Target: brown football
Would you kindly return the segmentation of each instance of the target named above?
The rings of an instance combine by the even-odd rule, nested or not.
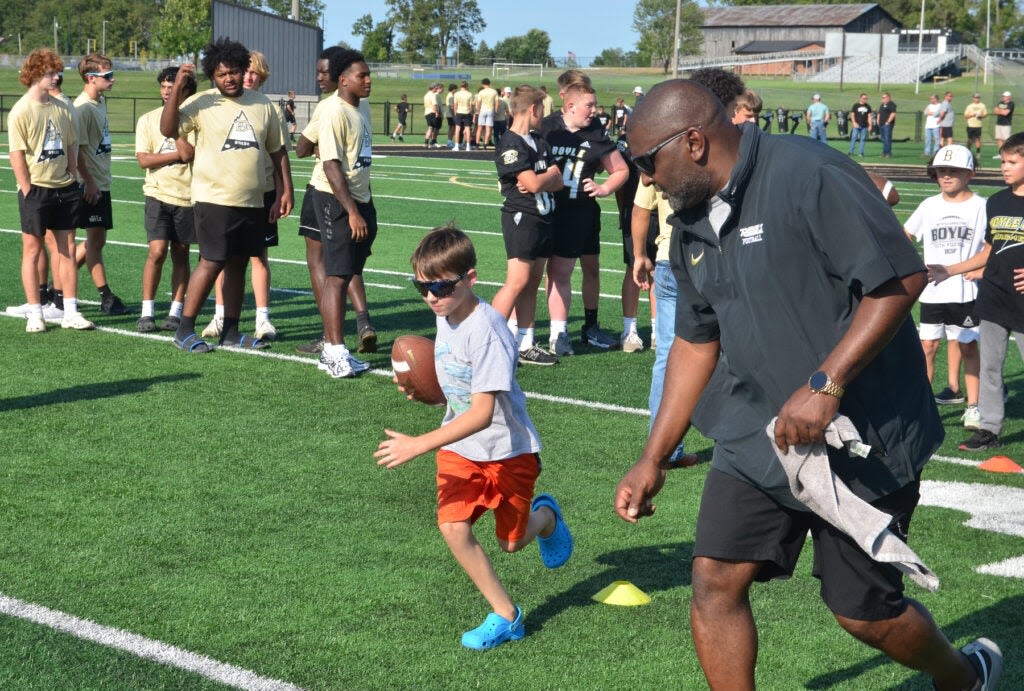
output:
[[[891,181],[884,177],[873,173],[867,173],[889,205],[894,206],[900,202],[900,196]]]
[[[442,405],[446,403],[446,399],[440,387],[436,374],[434,360],[434,342],[428,338],[416,335],[402,335],[395,339],[392,349],[392,368],[399,385],[416,400],[432,405]]]

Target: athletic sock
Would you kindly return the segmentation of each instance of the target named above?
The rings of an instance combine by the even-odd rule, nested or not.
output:
[[[623,317],[623,333],[628,334],[632,334],[636,333],[636,325],[637,319],[633,318]]]
[[[256,321],[269,321],[269,307],[256,307]]]
[[[108,285],[106,284],[98,288],[98,291],[101,297],[102,298],[106,298],[112,294],[112,292]]]
[[[559,334],[567,332],[567,321],[559,320],[550,320],[550,340],[553,342]]]
[[[148,317],[153,317],[155,313],[155,300],[143,300],[141,307],[141,315],[143,318]]]
[[[215,318],[224,319],[224,304],[215,304]]]
[[[535,329],[532,327],[518,329],[518,349],[522,351],[528,350],[535,345],[534,336]]]
[[[183,309],[183,302],[173,301],[171,304],[169,311],[169,316],[181,318],[182,313]]]
[[[195,333],[195,328],[196,316],[188,317],[182,316],[181,322],[176,332],[176,337],[179,341],[182,340],[190,335]]]
[[[77,297],[73,298],[69,298],[62,299],[62,304],[66,314],[70,315],[78,312]]]
[[[49,290],[47,284],[43,284],[39,286],[39,294],[40,304],[46,304],[50,301],[49,296]]]
[[[65,303],[63,294],[63,290],[54,290],[53,293],[52,301],[57,308],[62,310],[65,309]]]
[[[594,325],[598,323],[598,309],[584,309],[584,328]]]
[[[238,343],[241,337],[241,334],[238,327],[239,325],[239,319],[224,317],[221,332],[221,343]]]
[[[356,312],[357,333],[362,332],[365,328],[370,326],[369,310],[362,310]]]
[[[514,335],[518,334],[519,330],[518,329],[518,324],[516,318],[510,318],[507,322],[507,326],[511,333]]]

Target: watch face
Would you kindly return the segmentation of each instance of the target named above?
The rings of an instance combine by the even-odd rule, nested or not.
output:
[[[813,389],[819,390],[825,387],[828,381],[828,377],[823,371],[818,371],[811,375],[809,382],[810,387]]]

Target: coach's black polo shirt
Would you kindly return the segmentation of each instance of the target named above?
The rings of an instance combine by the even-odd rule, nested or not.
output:
[[[694,425],[716,442],[712,466],[761,487],[786,504],[798,507],[764,429],[793,393],[815,372],[849,327],[860,298],[890,280],[925,270],[921,260],[881,195],[859,166],[808,138],[765,134],[752,124],[743,125],[739,159],[726,188],[718,195],[731,209],[718,237],[709,222],[707,205],[673,215],[672,263],[679,285],[675,332],[695,344],[720,340],[723,356],[694,416]],[[849,459],[844,452],[830,454],[833,469],[860,497],[870,500],[886,495],[915,479],[944,436],[926,373],[923,355],[912,319],[908,317],[891,342],[846,389],[838,410],[850,418],[873,451],[868,459]]]

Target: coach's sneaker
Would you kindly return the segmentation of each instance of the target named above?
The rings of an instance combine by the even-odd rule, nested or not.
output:
[[[611,349],[619,347],[619,341],[606,332],[596,323],[582,327],[582,341],[590,346],[605,349]]]
[[[518,358],[519,365],[530,365],[549,366],[558,364],[559,360],[555,355],[541,348],[536,345],[532,345],[529,349],[519,351]]]
[[[368,324],[359,329],[358,336],[359,344],[357,348],[357,352],[362,353],[377,353],[377,333],[375,329],[372,325]]]
[[[628,333],[623,333],[620,338],[620,346],[623,352],[628,353],[640,352],[644,350],[644,345],[642,340],[636,332],[630,332]]]
[[[351,366],[348,353],[344,353],[339,356],[329,356],[326,352],[322,352],[319,359],[318,365],[318,369],[326,372],[333,378],[354,378],[356,375]]]
[[[324,344],[324,339],[322,335],[308,343],[299,345],[295,349],[297,353],[305,355],[317,355],[322,352]]]
[[[966,408],[964,413],[961,418],[963,425],[966,429],[979,430],[980,428],[980,413],[977,405],[968,405]]]
[[[267,341],[273,341],[277,339],[278,334],[275,328],[268,319],[259,319],[256,323],[254,334],[256,339]]]
[[[137,332],[142,333],[150,333],[155,332],[157,328],[154,317],[150,316],[141,316],[137,322]]]
[[[112,316],[124,315],[127,311],[127,307],[120,298],[112,293],[101,299],[100,311],[105,314]]]
[[[959,445],[959,449],[963,451],[976,451],[1001,447],[1001,443],[997,435],[987,430],[982,429],[978,429],[969,439]]]
[[[215,338],[220,337],[223,327],[223,316],[215,316],[207,326],[203,330],[200,335],[204,338]]]
[[[45,321],[60,321],[64,318],[65,314],[64,310],[57,307],[54,303],[50,302],[43,306],[42,314]]]
[[[359,359],[355,357],[349,352],[347,356],[349,365],[352,371],[357,375],[369,370],[370,366],[368,362]]]
[[[28,303],[24,303],[16,306],[7,306],[5,310],[8,315],[18,317],[27,317],[29,314],[32,306]]]
[[[1003,656],[1001,650],[997,644],[986,638],[978,638],[968,644],[961,650],[977,673],[978,677],[978,682],[973,688],[979,691],[991,691],[995,689],[1002,672],[1003,662]]]
[[[42,316],[38,313],[31,313],[26,316],[26,325],[25,329],[27,333],[41,333],[46,331],[46,326]]]
[[[550,342],[550,352],[559,357],[575,355],[567,332],[562,332],[557,335],[556,339]]]
[[[85,330],[90,330],[94,328],[94,324],[83,316],[81,312],[77,312],[70,313],[66,313],[61,323],[62,329]]]
[[[954,391],[948,386],[939,393],[935,395],[935,400],[937,404],[942,405],[957,404],[962,403],[966,400],[964,394],[958,391]]]

